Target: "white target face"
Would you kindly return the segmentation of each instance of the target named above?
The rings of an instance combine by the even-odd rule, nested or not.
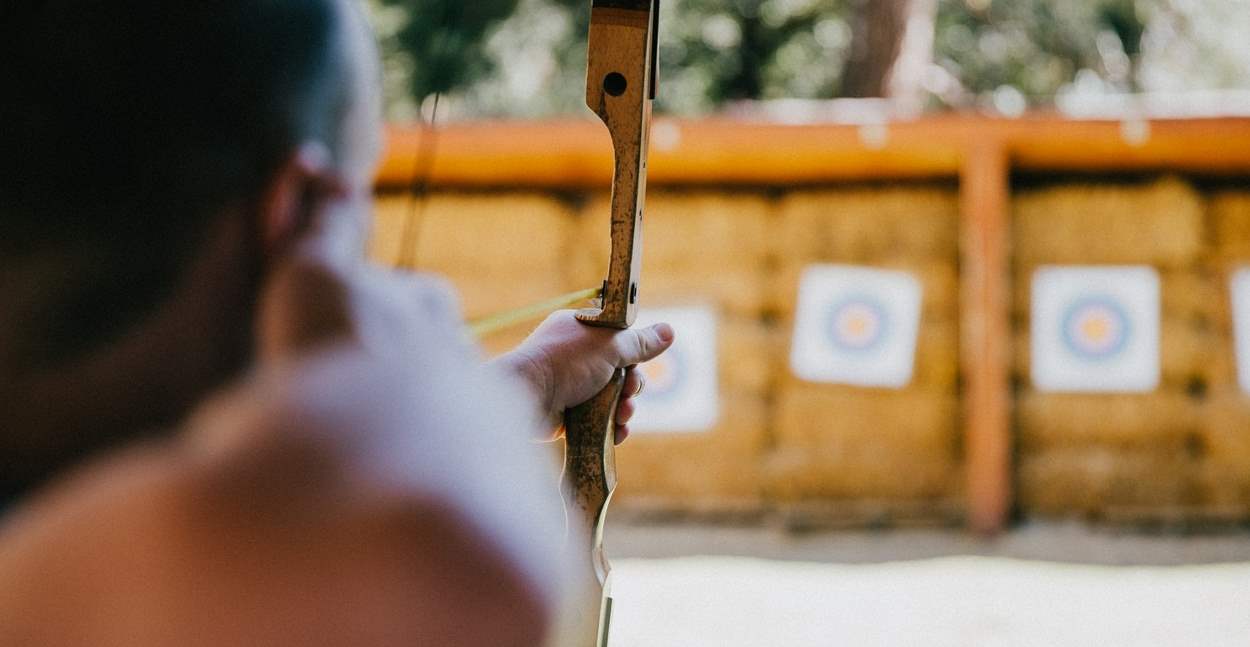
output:
[[[687,360],[683,357],[681,348],[675,346],[660,357],[639,367],[646,382],[645,395],[647,402],[668,401],[681,392],[684,374],[683,365]]]
[[[1032,348],[1032,376],[1035,387],[1044,391],[1073,392],[1146,392],[1155,389],[1159,381],[1159,277],[1150,267],[1046,267],[1038,270],[1033,279]]]
[[[902,389],[911,381],[920,316],[922,290],[918,281],[908,273],[864,267],[836,265],[813,265],[805,269],[799,288],[799,301],[791,350],[791,368],[795,375],[807,381]]]
[[[640,434],[663,432],[700,432],[713,429],[719,417],[718,371],[717,360],[717,314],[712,308],[699,306],[642,310],[635,327],[667,322],[674,328],[676,340],[673,346],[659,358],[638,367],[646,381],[645,387],[638,399],[636,413],[629,426]]]

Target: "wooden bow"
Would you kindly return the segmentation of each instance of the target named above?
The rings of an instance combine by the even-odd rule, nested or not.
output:
[[[641,227],[646,187],[647,159],[652,104],[657,88],[657,47],[659,0],[593,0],[588,49],[587,105],[598,114],[610,132],[615,154],[615,171],[611,203],[611,251],[609,269],[596,308],[578,311],[577,319],[587,325],[623,329],[630,327],[636,319],[641,261]],[[567,411],[564,418],[566,445],[563,485],[571,532],[590,538],[590,551],[578,571],[588,593],[576,611],[576,647],[606,647],[611,619],[610,568],[602,546],[605,513],[616,484],[614,445],[615,415],[625,379],[625,369],[618,369],[609,384],[593,399]]]

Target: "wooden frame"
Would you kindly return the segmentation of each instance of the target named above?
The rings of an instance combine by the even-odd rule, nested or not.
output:
[[[958,179],[961,193],[961,311],[967,513],[969,526],[978,533],[993,534],[1006,526],[1011,509],[1013,483],[1010,376],[1010,177],[1013,172],[1114,174],[1165,171],[1216,177],[1250,177],[1250,118],[1075,121],[1046,113],[1018,119],[998,119],[969,115],[949,115],[907,122],[859,125],[777,125],[720,120],[692,121],[657,120],[653,130],[649,182],[659,186],[729,185],[784,187],[852,181]],[[557,122],[456,124],[439,129],[439,154],[425,179],[433,187],[453,188],[519,187],[557,189],[604,187],[612,181],[613,161],[610,141],[600,125],[588,119]],[[379,191],[402,190],[412,185],[424,130],[395,128],[389,132],[389,150],[378,176]]]
[[[908,122],[860,126],[834,125],[775,125],[722,120],[684,121],[657,119],[653,130],[650,181],[653,185],[746,185],[783,186],[855,180],[958,178],[970,145],[994,142],[1004,148],[1014,171],[1116,173],[1133,171],[1172,170],[1208,175],[1243,175],[1250,167],[1250,118],[1143,121],[1070,121],[1048,115],[1008,120],[955,115]],[[515,122],[455,124],[439,128],[439,152],[427,178],[432,185],[448,187],[602,187],[611,182],[613,166],[611,142],[600,124],[588,119],[557,122]],[[415,128],[393,128],[389,135],[390,148],[378,175],[381,189],[402,189],[411,185],[423,131]]]

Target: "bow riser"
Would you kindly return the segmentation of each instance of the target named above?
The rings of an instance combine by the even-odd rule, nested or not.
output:
[[[615,154],[615,169],[611,205],[611,252],[608,274],[601,297],[600,309],[581,311],[578,318],[587,324],[624,329],[632,325],[637,315],[638,284],[641,267],[641,226],[646,187],[648,143],[655,75],[655,33],[657,5],[653,0],[597,0],[592,8],[587,75],[587,104],[602,120],[610,133]]]
[[[658,20],[658,0],[593,0],[588,53],[587,102],[609,129],[615,155],[615,171],[611,203],[611,252],[608,272],[597,308],[579,311],[578,319],[586,325],[627,329],[636,321],[641,257],[642,216],[645,201],[649,131],[656,79],[655,55]],[[566,454],[563,484],[571,531],[592,541],[587,554],[574,556],[584,596],[575,612],[576,629],[569,647],[606,647],[611,618],[610,569],[601,545],[607,506],[616,487],[614,448],[615,417],[625,379],[625,369],[618,369],[609,384],[593,399],[565,413]]]

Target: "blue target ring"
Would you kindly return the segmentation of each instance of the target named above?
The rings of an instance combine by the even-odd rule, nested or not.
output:
[[[1064,344],[1068,351],[1082,359],[1099,362],[1109,361],[1121,355],[1130,341],[1133,331],[1132,321],[1124,307],[1114,298],[1100,295],[1080,299],[1068,307],[1063,316],[1061,332]]]
[[[645,389],[639,397],[642,402],[670,403],[678,399],[682,394],[688,375],[684,354],[679,346],[673,346],[661,356],[638,367],[646,381]]]
[[[892,322],[888,311],[880,301],[868,295],[857,295],[837,302],[830,308],[827,316],[825,330],[829,342],[838,350],[853,354],[871,354],[880,350],[887,342],[891,329]]]

